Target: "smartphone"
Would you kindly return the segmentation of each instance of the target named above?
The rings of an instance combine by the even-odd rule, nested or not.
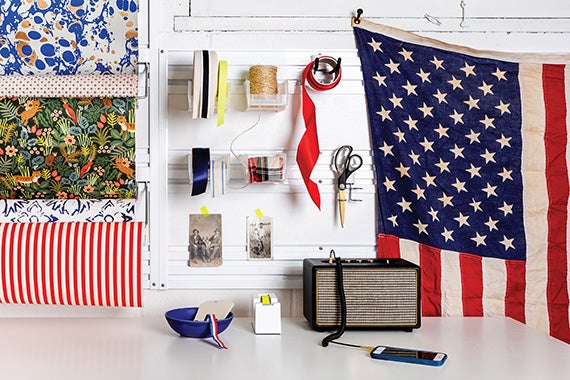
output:
[[[419,350],[402,348],[385,346],[377,346],[370,352],[370,356],[375,359],[395,361],[412,363],[435,366],[441,366],[447,360],[447,354],[440,352],[436,352]]]

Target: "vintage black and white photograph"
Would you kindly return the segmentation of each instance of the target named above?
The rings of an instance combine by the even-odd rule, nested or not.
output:
[[[260,218],[254,217],[247,217],[247,245],[248,259],[254,260],[259,259],[264,259],[268,260],[273,258],[272,241],[272,217],[266,217]]]
[[[189,255],[188,266],[220,266],[222,263],[222,231],[221,214],[209,214],[207,217],[202,214],[190,214],[189,219]]]

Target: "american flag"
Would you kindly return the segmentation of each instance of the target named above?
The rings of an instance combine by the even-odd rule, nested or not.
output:
[[[378,257],[404,257],[422,267],[422,314],[428,316],[508,316],[542,330],[570,344],[570,333],[568,229],[569,184],[568,159],[570,152],[567,135],[570,119],[565,95],[570,89],[570,56],[529,55],[479,51],[442,42],[362,20],[360,24],[353,24],[362,67],[373,147],[378,201]]]

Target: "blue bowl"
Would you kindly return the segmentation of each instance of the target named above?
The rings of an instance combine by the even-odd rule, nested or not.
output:
[[[199,338],[206,338],[211,337],[210,326],[208,321],[194,321],[198,308],[196,307],[190,307],[188,308],[182,308],[170,310],[165,313],[166,320],[171,328],[180,335],[184,337]],[[218,319],[218,333],[222,333],[230,324],[233,319],[234,314],[230,312],[225,319]]]

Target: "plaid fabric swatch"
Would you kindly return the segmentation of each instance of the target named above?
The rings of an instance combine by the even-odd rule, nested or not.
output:
[[[258,157],[252,157],[248,158],[249,183],[272,182],[282,182],[284,179],[284,160],[282,156],[260,156]]]

